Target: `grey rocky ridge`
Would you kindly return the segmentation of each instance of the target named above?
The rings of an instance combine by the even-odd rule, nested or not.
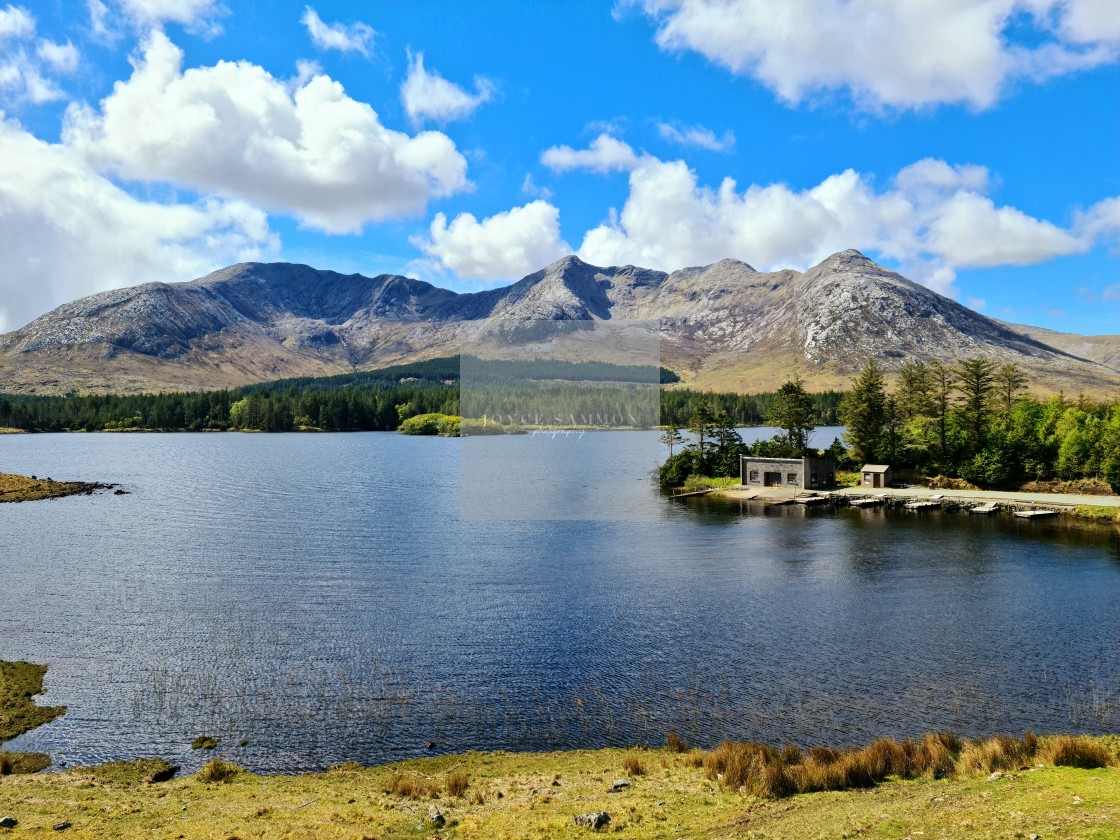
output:
[[[993,320],[879,265],[853,249],[834,254],[806,271],[761,272],[733,258],[669,273],[630,266],[596,268],[571,255],[506,287],[461,294],[407,277],[346,275],[288,263],[241,263],[187,283],[156,282],[100,293],[61,306],[18,330],[0,336],[0,392],[47,393],[218,388],[288,377],[329,375],[458,353],[462,322],[526,320],[638,320],[659,322],[663,363],[695,387],[742,391],[769,390],[796,374],[812,388],[841,387],[871,358],[891,372],[908,360],[949,362],[978,354],[1022,366],[1038,392],[1104,393],[1120,387],[1120,336],[1073,337]]]

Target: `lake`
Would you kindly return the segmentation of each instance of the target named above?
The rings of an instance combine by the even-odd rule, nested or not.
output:
[[[0,438],[0,471],[122,484],[129,493],[0,506],[0,658],[49,663],[45,703],[68,705],[67,715],[11,743],[11,749],[42,749],[67,765],[157,754],[195,768],[204,759],[188,747],[199,733],[224,739],[216,754],[263,773],[318,769],[349,758],[369,764],[435,752],[663,743],[669,729],[702,747],[726,738],[841,746],[944,729],[966,734],[1120,730],[1120,539],[1114,529],[961,515],[817,510],[664,499],[649,478],[657,432],[599,432],[580,439],[579,459],[616,491],[603,501],[608,516],[529,518],[466,515],[461,503],[460,440],[373,434],[132,434],[13,435]],[[574,443],[522,451],[538,480],[515,496],[568,495]],[[839,430],[818,430],[817,445],[827,445]]]

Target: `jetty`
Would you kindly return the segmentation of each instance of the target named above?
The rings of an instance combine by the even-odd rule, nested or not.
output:
[[[850,506],[861,508],[873,507],[882,505],[884,503],[884,499],[880,497],[865,497],[861,498],[854,498],[849,501]]]
[[[941,502],[934,500],[921,500],[909,502],[904,505],[905,509],[913,511],[918,511],[934,509],[939,509],[941,506]]]
[[[999,510],[999,506],[993,502],[987,502],[967,508],[970,514],[987,515],[996,514]]]
[[[1053,516],[1057,515],[1058,511],[1054,509],[1032,509],[1028,510],[1018,510],[1013,513],[1017,518],[1031,519]]]

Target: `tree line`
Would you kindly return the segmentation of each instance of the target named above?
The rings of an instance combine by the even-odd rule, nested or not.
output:
[[[0,426],[32,432],[146,430],[177,431],[257,430],[271,432],[291,431],[302,427],[331,431],[394,431],[406,418],[427,413],[458,415],[458,386],[419,382],[393,385],[378,383],[361,390],[348,388],[330,391],[291,385],[281,392],[270,386],[229,390],[127,395],[72,395],[53,397],[0,396]]]
[[[882,463],[932,476],[942,475],[990,488],[1016,488],[1029,481],[1100,479],[1120,493],[1120,397],[1106,402],[1060,395],[1043,399],[1026,393],[1027,377],[1018,366],[978,356],[954,364],[910,362],[902,366],[890,387],[880,369],[870,361],[845,394],[828,393],[828,401],[836,399],[834,421],[845,427],[844,437],[822,452],[808,447],[809,433],[820,423],[821,395],[808,394],[799,380],[791,380],[767,398],[764,421],[783,430],[776,437],[747,446],[733,430],[742,423],[711,395],[702,395],[692,402],[686,420],[667,422],[662,440],[671,450],[659,471],[663,486],[682,486],[690,476],[737,477],[740,456],[785,457],[825,454],[842,470],[858,469],[864,463]]]
[[[1044,399],[1026,393],[1026,375],[1016,366],[977,356],[954,364],[911,362],[903,366],[889,389],[881,371],[871,362],[865,367],[840,405],[840,420],[846,427],[850,463],[878,462],[916,469],[926,475],[939,474],[960,478],[983,487],[1016,487],[1028,481],[1102,479],[1120,492],[1120,399],[1096,401],[1081,397],[1071,399],[1061,394]]]

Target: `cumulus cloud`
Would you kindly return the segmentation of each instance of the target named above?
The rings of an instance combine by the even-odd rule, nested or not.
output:
[[[258,258],[277,249],[279,242],[270,230],[264,213],[242,202],[210,199],[193,204],[165,204],[136,198],[91,169],[84,159],[65,146],[41,141],[0,113],[0,264],[0,332],[17,328],[50,308],[82,295],[143,281],[191,279],[228,263]]]
[[[1022,78],[1038,80],[1116,61],[1120,56],[1120,20],[1114,0],[789,0],[780,4],[760,0],[632,0],[657,22],[656,43],[665,50],[697,52],[737,74],[752,77],[794,106],[822,92],[847,91],[857,106],[869,111],[918,108],[946,103],[959,103],[981,110],[995,104],[1010,82]],[[1034,30],[1029,37],[1016,42],[1012,27]]]
[[[525,205],[479,220],[470,213],[462,213],[449,223],[444,213],[437,213],[430,226],[430,238],[414,237],[411,241],[424,252],[437,270],[448,271],[462,279],[504,280],[520,278],[570,253],[571,249],[560,237],[558,208],[543,200],[536,200]]]
[[[145,30],[152,27],[160,27],[165,23],[177,23],[194,32],[210,36],[219,34],[222,30],[216,19],[226,14],[228,10],[217,0],[116,0],[119,6],[129,20],[137,27]],[[96,27],[98,18],[104,26],[104,4],[94,1],[89,8]]]
[[[220,62],[214,66],[182,70],[182,52],[159,30],[148,35],[129,80],[118,83],[97,109],[74,105],[68,109],[63,129],[64,141],[99,167],[129,179],[168,183],[229,198],[244,199],[272,211],[292,214],[309,226],[333,233],[357,232],[365,223],[421,213],[429,200],[467,189],[466,161],[446,134],[428,131],[413,136],[386,128],[370,105],[349,98],[339,83],[320,73],[285,83],[250,62]]]
[[[577,150],[565,144],[547,149],[541,156],[541,163],[557,172],[585,169],[602,173],[613,171],[629,171],[638,166],[642,159],[630,145],[604,132],[599,135],[590,145],[589,149]]]
[[[350,24],[336,23],[326,24],[311,6],[306,6],[301,20],[315,46],[323,50],[337,50],[345,53],[356,52],[369,57],[371,45],[376,33],[371,27],[359,21]]]
[[[32,49],[37,27],[36,20],[25,8],[10,5],[0,10],[0,47],[4,48],[0,56],[0,97],[6,102],[16,104],[24,102],[39,104],[60,100],[65,96],[50,74],[74,72],[78,63],[78,52],[71,43],[60,44],[40,39],[36,47]]]
[[[473,113],[478,107],[491,99],[494,91],[493,83],[482,77],[474,78],[475,91],[473,95],[445,79],[436,72],[427,70],[424,65],[423,53],[409,54],[409,73],[400,88],[401,100],[407,114],[415,125],[428,120],[443,123],[464,118]]]
[[[56,71],[62,73],[71,73],[77,70],[79,61],[79,52],[69,40],[65,45],[46,40],[40,40],[36,49],[37,56],[44,62]]]
[[[22,7],[9,4],[4,8],[0,9],[0,44],[8,40],[17,40],[30,38],[34,35],[36,27],[35,19],[28,10]]]
[[[594,265],[634,264],[666,270],[711,263],[732,255],[765,269],[807,267],[838,251],[853,247],[899,262],[910,275],[943,293],[952,294],[956,270],[963,267],[1034,263],[1087,250],[1093,241],[1082,224],[1067,230],[1013,208],[997,206],[986,194],[991,180],[985,167],[952,165],[940,160],[925,159],[901,170],[885,189],[876,189],[873,179],[851,169],[832,175],[810,189],[796,190],[784,184],[752,185],[742,191],[730,177],[714,188],[699,184],[696,173],[681,161],[666,162],[646,155],[629,175],[629,195],[621,213],[586,233],[578,255]]]
[[[696,147],[712,151],[724,152],[733,149],[736,141],[733,132],[729,130],[718,136],[710,129],[700,125],[690,126],[684,126],[667,123],[658,123],[658,132],[662,138],[679,145]]]

